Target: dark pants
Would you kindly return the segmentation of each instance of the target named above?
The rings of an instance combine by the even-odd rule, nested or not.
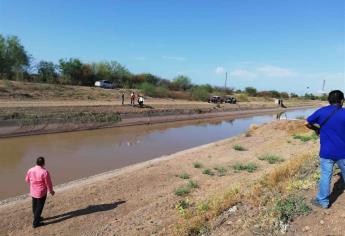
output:
[[[36,198],[32,197],[32,209],[34,217],[33,226],[37,226],[40,222],[40,220],[43,209],[46,199],[47,196],[45,196],[41,198]]]

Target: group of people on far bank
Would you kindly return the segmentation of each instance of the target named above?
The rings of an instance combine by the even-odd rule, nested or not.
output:
[[[139,95],[140,94],[135,95],[133,91],[130,96],[130,105],[134,106],[135,105],[135,101],[137,101],[138,105],[141,107],[143,107],[144,103],[144,99],[143,96]],[[124,105],[125,101],[125,95],[123,92],[121,96],[122,100],[122,105]]]
[[[312,200],[312,203],[317,206],[323,208],[329,208],[331,204],[330,199],[331,177],[332,179],[334,165],[337,164],[342,173],[342,182],[345,178],[345,109],[342,108],[344,101],[344,94],[339,90],[331,91],[328,97],[329,105],[321,108],[316,111],[306,119],[306,126],[316,132],[320,135],[320,172],[319,191],[315,199]],[[46,162],[42,156],[36,159],[36,166],[32,168],[28,171],[25,179],[30,185],[30,191],[32,198],[32,211],[34,216],[33,225],[34,228],[44,225],[41,215],[47,196],[47,192],[49,192],[53,195],[55,195],[49,173],[44,167]],[[131,104],[134,105],[134,92],[131,95]]]

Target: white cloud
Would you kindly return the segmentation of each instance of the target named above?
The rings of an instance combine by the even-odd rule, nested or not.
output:
[[[288,69],[271,65],[265,65],[258,68],[257,69],[258,72],[265,76],[272,77],[290,77],[295,75],[296,74],[292,71]]]
[[[225,73],[225,69],[222,67],[220,66],[216,68],[215,71],[216,74],[221,75]]]
[[[162,59],[169,60],[184,61],[187,59],[185,57],[173,56],[162,56]]]
[[[247,70],[243,69],[238,69],[231,71],[229,75],[232,77],[241,78],[253,78],[257,76],[256,74]]]

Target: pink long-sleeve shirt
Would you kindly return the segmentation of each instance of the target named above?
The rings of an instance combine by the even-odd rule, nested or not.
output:
[[[26,182],[30,183],[30,193],[32,197],[37,198],[41,198],[47,195],[47,191],[52,192],[53,190],[52,182],[48,171],[44,168],[38,165],[35,166],[30,169],[29,169],[25,178]]]

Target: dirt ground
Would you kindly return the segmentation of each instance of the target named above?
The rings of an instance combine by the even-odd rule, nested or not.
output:
[[[5,204],[0,207],[0,235],[141,235],[172,235],[174,227],[180,216],[175,206],[178,201],[187,198],[174,195],[174,190],[178,187],[187,183],[186,181],[176,176],[182,173],[189,173],[191,179],[197,181],[199,187],[186,196],[191,201],[197,201],[204,200],[239,183],[248,183],[257,179],[275,166],[259,160],[258,157],[267,153],[278,155],[287,160],[316,149],[318,144],[311,142],[306,143],[292,139],[292,133],[297,132],[306,132],[302,127],[302,122],[278,121],[252,130],[249,135],[244,135],[184,151],[168,156],[103,174],[56,188],[56,195],[48,198],[43,214],[47,225],[36,229],[31,228],[32,218],[30,198]],[[199,161],[206,168],[210,168],[213,172],[215,167],[224,167],[227,171],[225,176],[211,176],[202,174],[202,170],[193,167],[193,163]],[[253,173],[233,171],[232,166],[237,163],[244,163],[254,162],[259,168]],[[234,144],[239,144],[246,148],[246,151],[237,151],[232,148]],[[332,214],[324,218],[333,219]]]
[[[332,193],[330,198],[333,203],[329,209],[322,209],[317,207],[313,207],[313,211],[308,216],[300,217],[294,220],[287,235],[297,235],[320,236],[327,235],[338,236],[345,235],[345,227],[344,223],[345,217],[345,207],[344,186],[341,179],[339,175],[333,176]],[[309,200],[315,197],[317,193],[317,186],[305,193]]]

